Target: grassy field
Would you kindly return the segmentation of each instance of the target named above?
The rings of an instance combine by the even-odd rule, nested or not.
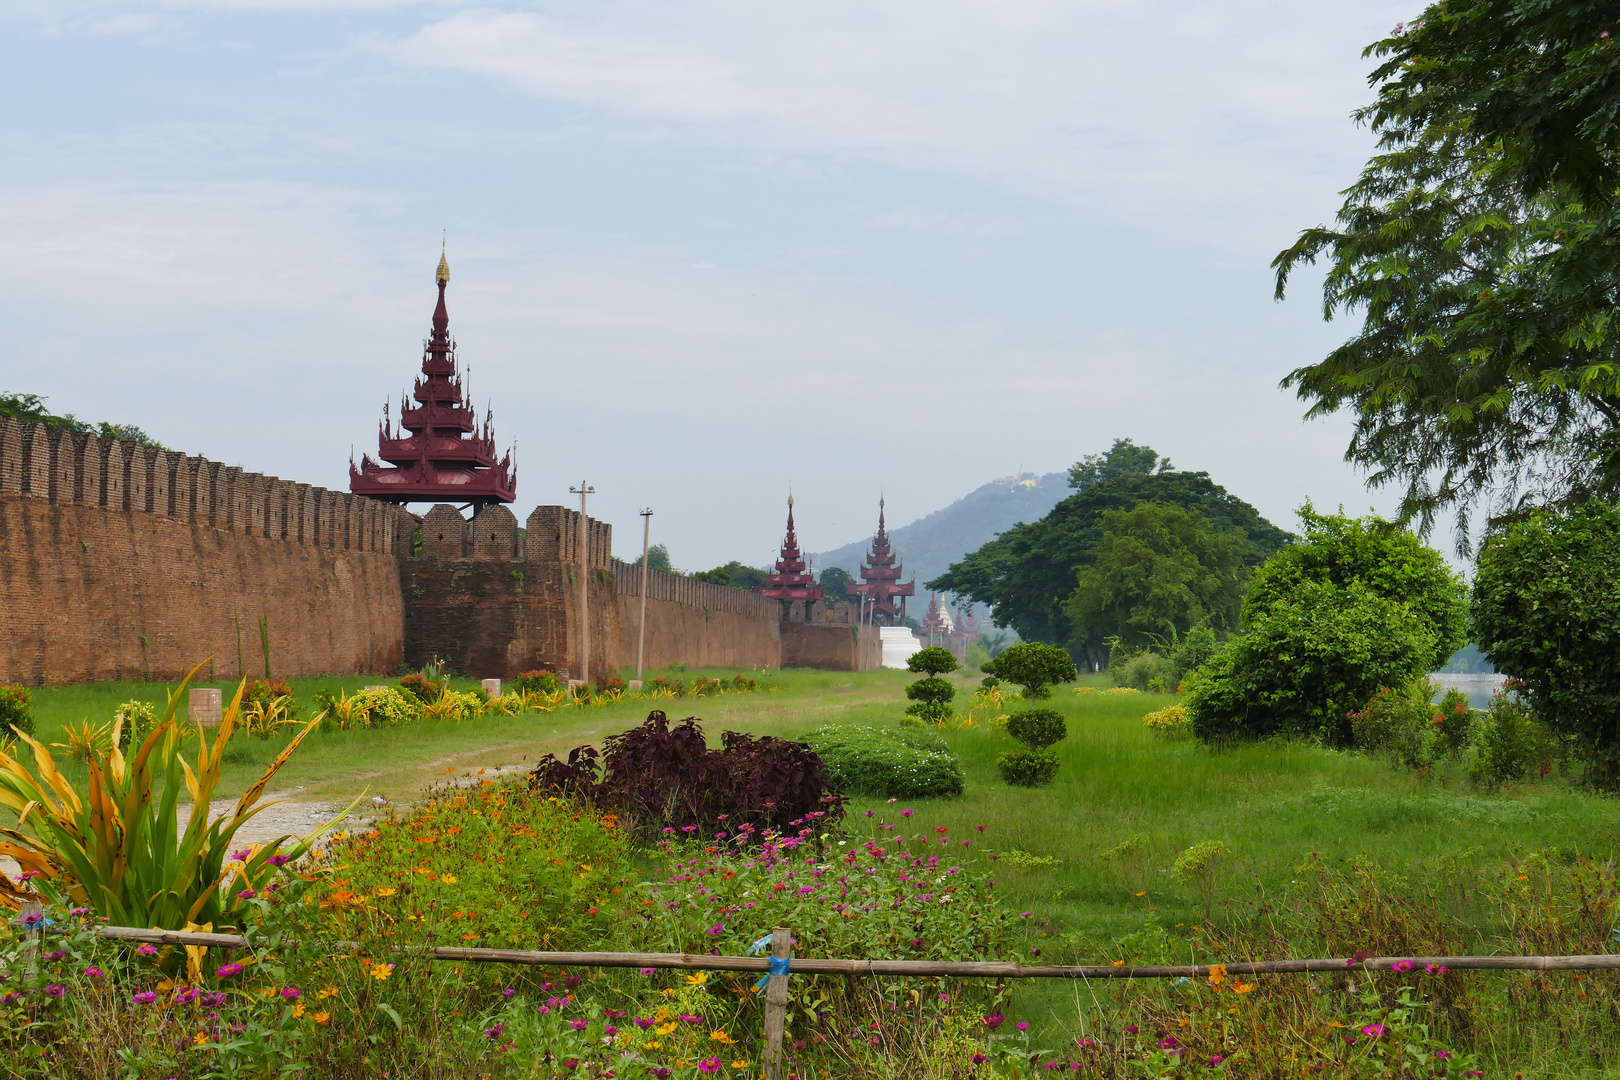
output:
[[[1620,802],[1570,789],[1556,778],[1488,795],[1469,788],[1458,767],[1423,782],[1362,755],[1299,745],[1262,744],[1217,753],[1191,742],[1158,742],[1142,727],[1141,716],[1174,701],[1168,695],[1077,695],[1060,686],[1051,703],[1067,717],[1069,737],[1056,748],[1062,763],[1055,784],[1038,790],[1011,789],[996,776],[995,757],[1015,744],[992,723],[944,734],[966,769],[967,787],[962,799],[910,804],[919,823],[977,839],[971,850],[952,846],[953,858],[990,866],[1015,907],[1032,911],[1027,947],[1049,961],[1141,955],[1147,942],[1190,941],[1187,926],[1252,924],[1259,903],[1284,904],[1307,861],[1339,870],[1360,861],[1412,889],[1430,894],[1477,928],[1482,951],[1505,917],[1483,889],[1526,856],[1555,849],[1611,859],[1620,854]],[[648,702],[629,702],[523,716],[312,736],[275,783],[296,798],[347,799],[365,790],[403,801],[446,771],[522,763],[632,726],[646,714]],[[727,729],[793,737],[825,723],[893,724],[902,716],[907,672],[856,673],[760,672],[760,693],[659,702],[672,717],[697,714],[714,742]],[[161,701],[162,686],[101,684],[36,691],[36,719],[48,742],[62,723],[105,718],[129,696]],[[1220,863],[1212,909],[1171,878],[1170,867],[1180,851],[1210,839],[1223,842],[1232,853]],[[1078,1013],[1077,986],[1048,983],[1017,988],[1019,1011],[1067,1027]],[[222,794],[233,794],[250,784],[283,743],[242,738],[233,744]],[[356,688],[377,679],[358,677],[294,682],[305,703],[317,686]],[[1138,858],[1109,864],[1099,856],[1134,836],[1141,839]],[[851,825],[859,827],[868,809],[892,816],[899,807],[860,799],[851,805]],[[973,684],[957,675],[965,697]]]

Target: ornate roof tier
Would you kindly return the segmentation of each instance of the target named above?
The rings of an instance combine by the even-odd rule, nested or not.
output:
[[[798,546],[793,513],[793,497],[789,495],[787,525],[779,557],[765,583],[757,588],[757,594],[787,603],[805,601],[808,615],[809,605],[823,598],[823,591],[810,572]]]
[[[365,454],[358,468],[350,461],[350,488],[353,493],[392,502],[472,503],[475,507],[515,500],[515,468],[510,450],[497,460],[491,411],[480,425],[471,409],[465,405],[465,390],[449,331],[445,294],[450,275],[446,256],[442,254],[435,276],[439,296],[432,320],[432,332],[425,344],[421,373],[410,392],[417,405],[411,408],[408,400],[400,401],[400,427],[391,427],[387,402],[379,432],[378,462]]]
[[[867,598],[874,621],[881,619],[892,625],[903,616],[904,598],[915,595],[915,581],[901,583],[899,579],[903,571],[903,565],[896,562],[886,529],[884,500],[880,498],[880,513],[878,529],[866,561],[859,567],[863,583],[846,586],[846,592]]]

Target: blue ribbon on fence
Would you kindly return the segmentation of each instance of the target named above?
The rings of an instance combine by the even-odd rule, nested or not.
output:
[[[770,976],[775,975],[785,976],[790,974],[790,957],[768,957],[768,972],[757,981],[754,988],[756,992],[764,989]],[[765,935],[756,941],[746,952],[750,955],[756,954],[772,941],[772,935]]]

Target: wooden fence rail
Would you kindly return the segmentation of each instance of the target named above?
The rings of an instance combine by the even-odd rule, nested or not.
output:
[[[1219,966],[1230,976],[1344,972],[1352,970],[1390,970],[1399,962],[1405,971],[1431,965],[1452,970],[1509,970],[1554,971],[1620,970],[1620,954],[1537,956],[1370,957],[1354,962],[1340,958],[1230,962],[1224,965],[1066,965],[1029,966],[1016,962],[980,961],[920,961],[790,958],[791,931],[777,927],[769,937],[771,956],[726,956],[672,953],[557,952],[438,946],[404,950],[436,960],[555,967],[648,968],[766,973],[765,1072],[768,1080],[780,1078],[788,975],[894,976],[1015,979],[1032,978],[1095,979],[1206,978]],[[97,931],[107,938],[143,943],[235,949],[251,947],[253,943],[243,935],[105,926]]]

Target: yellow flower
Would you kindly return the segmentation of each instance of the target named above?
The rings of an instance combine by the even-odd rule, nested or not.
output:
[[[1125,965],[1125,960],[1122,959],[1120,960],[1113,961],[1111,966],[1117,967],[1121,967]]]
[[[377,980],[382,981],[388,979],[391,975],[395,966],[391,964],[378,964],[373,966],[370,971],[370,976]]]
[[[666,1024],[662,1025],[656,1029],[656,1034],[661,1035],[668,1035],[677,1030],[678,1024],[672,1021]]]
[[[383,897],[387,897],[395,895],[397,891],[394,887],[380,887],[376,889],[376,895]]]
[[[1227,976],[1226,967],[1223,963],[1212,966],[1209,973],[1208,980],[1212,986],[1219,987],[1223,984]]]
[[[318,991],[317,996],[322,1000],[330,998],[337,995],[339,991],[335,986],[327,986]]]
[[[730,1063],[730,1067],[733,1069],[745,1069],[749,1067],[749,1062],[746,1060],[736,1060]]]
[[[441,879],[444,883],[453,885],[457,883],[458,879],[455,875],[449,874],[444,874]]]
[[[1241,995],[1249,993],[1256,988],[1256,983],[1245,983],[1238,979],[1234,979],[1233,989],[1235,993]]]
[[[655,1014],[654,1019],[661,1022],[668,1019],[672,1015],[669,1009],[660,1008]]]
[[[316,1024],[324,1025],[329,1023],[331,1016],[329,1012],[322,1011],[315,1013],[313,1018]]]
[[[708,974],[705,972],[697,972],[686,976],[686,981],[689,985],[698,986],[706,984],[708,980]]]
[[[713,1031],[710,1036],[711,1040],[727,1044],[733,1044],[737,1041],[724,1030]]]
[[[292,1012],[293,1018],[301,1018],[305,1013],[305,1006],[302,1000],[295,1002]]]
[[[661,1048],[661,1042],[654,1040],[644,1042],[644,1049],[654,1050]]]
[[[193,1037],[193,1041],[194,1045],[199,1046],[206,1044],[209,1040],[208,1035],[204,1032],[198,1031]]]

